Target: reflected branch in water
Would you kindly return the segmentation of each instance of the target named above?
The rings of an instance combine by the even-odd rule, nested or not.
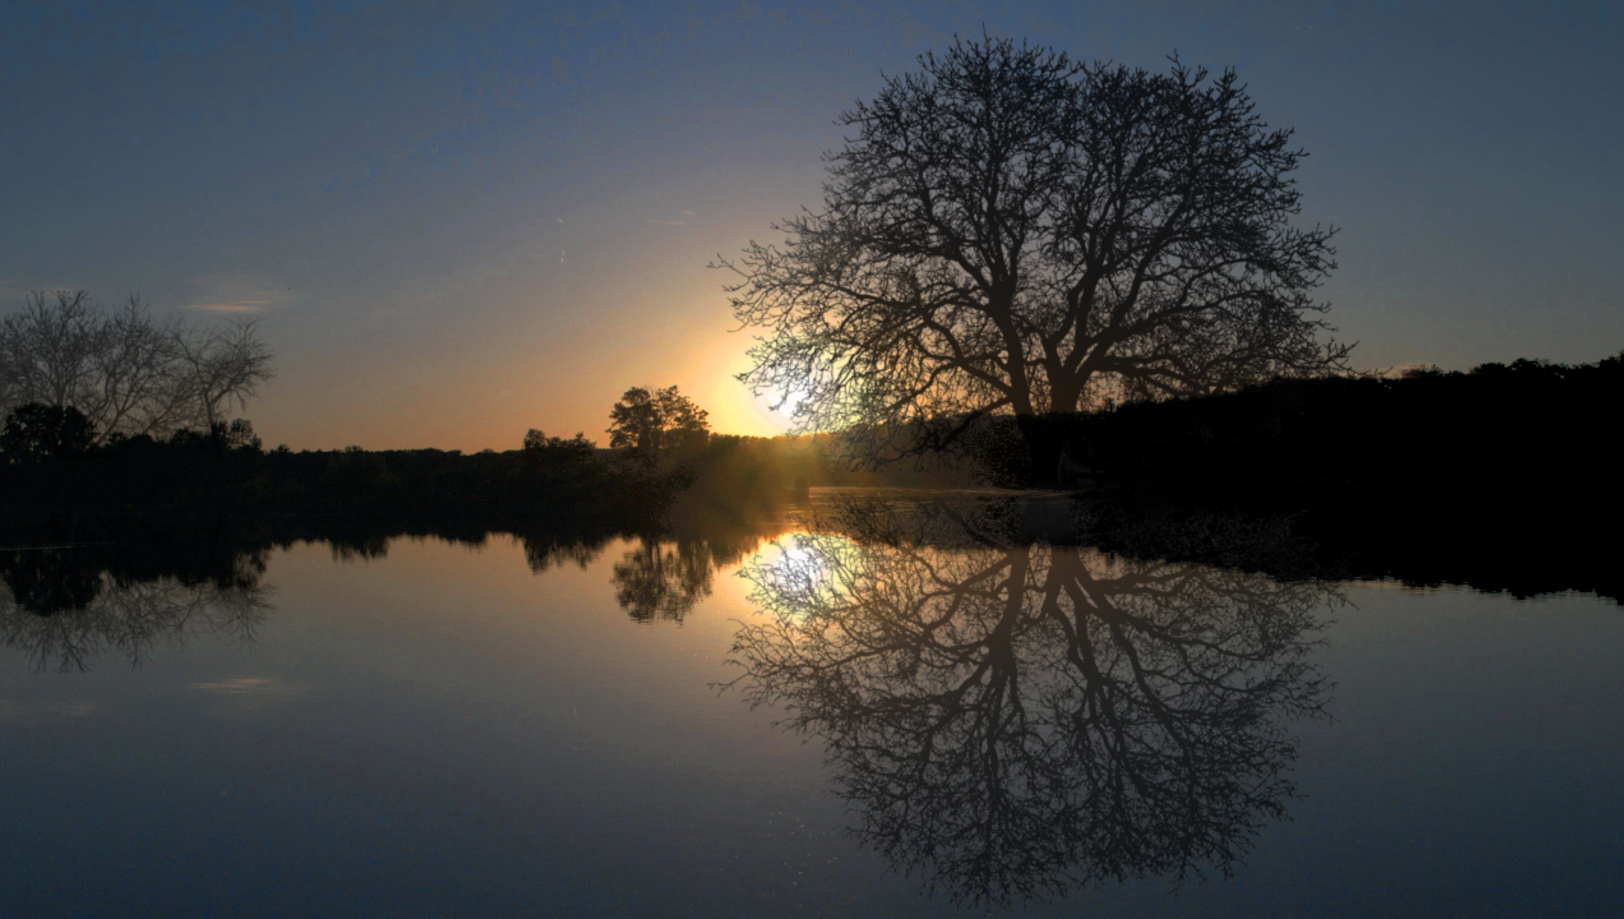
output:
[[[73,549],[39,551],[32,560],[22,551],[7,552],[2,567],[6,588],[0,595],[0,644],[25,651],[38,669],[86,672],[95,658],[117,652],[138,667],[152,647],[160,643],[181,644],[189,635],[208,634],[250,641],[270,609],[270,588],[260,583],[264,560],[253,554],[236,555],[228,570],[191,582],[172,576],[143,579],[120,577],[79,560]]]
[[[1211,869],[1229,875],[1266,821],[1281,818],[1294,787],[1286,773],[1297,752],[1289,721],[1322,713],[1329,686],[1309,660],[1324,608],[1338,597],[1326,586],[1192,564],[1114,559],[1085,548],[999,543],[999,528],[945,510],[914,521],[916,534],[953,523],[962,537],[950,546],[938,535],[909,539],[884,519],[865,522],[866,542],[827,532],[798,536],[745,567],[754,600],[769,616],[738,631],[731,658],[746,671],[737,684],[751,703],[782,706],[786,726],[824,739],[836,791],[858,814],[854,834],[897,866],[962,901],[993,907],[1058,896],[1079,885],[1151,876],[1202,877]]]

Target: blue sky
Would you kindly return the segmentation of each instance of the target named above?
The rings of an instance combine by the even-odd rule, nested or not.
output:
[[[602,438],[609,407],[627,386],[680,384],[724,430],[766,434],[776,425],[728,376],[743,368],[749,333],[736,333],[711,258],[772,234],[772,221],[820,203],[821,152],[840,145],[836,115],[957,33],[1014,36],[1086,57],[1161,70],[1169,53],[1215,70],[1236,67],[1267,122],[1291,128],[1309,155],[1299,172],[1304,222],[1336,225],[1339,268],[1321,292],[1362,369],[1433,363],[1452,369],[1523,356],[1589,362],[1624,350],[1624,244],[1619,3],[685,3],[681,4],[355,3],[6,3],[0,7],[0,202],[0,311],[19,308],[28,289],[85,288],[110,305],[137,291],[159,311],[187,309],[196,321],[255,314],[277,355],[278,376],[246,412],[269,442],[304,447],[516,448],[527,428]]]

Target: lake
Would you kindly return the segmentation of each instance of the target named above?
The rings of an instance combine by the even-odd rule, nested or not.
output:
[[[1624,619],[1616,601],[1577,592],[1526,599],[1456,587],[1412,589],[1390,581],[1277,580],[1251,569],[1119,556],[1039,539],[1067,517],[1066,501],[821,494],[776,520],[645,536],[402,536],[219,544],[168,565],[157,548],[8,547],[0,622],[0,916],[781,916],[1076,916],[1613,916],[1624,901]]]

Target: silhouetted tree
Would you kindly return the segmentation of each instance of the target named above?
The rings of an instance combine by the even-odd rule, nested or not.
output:
[[[593,457],[596,446],[594,442],[585,438],[583,432],[578,432],[573,438],[547,437],[541,429],[529,429],[523,441],[523,449],[528,457],[554,463],[587,462]]]
[[[257,454],[263,451],[263,442],[255,432],[249,419],[237,418],[228,423],[216,422],[217,430],[214,438],[227,450],[247,450]]]
[[[105,315],[85,292],[56,291],[50,300],[41,291],[31,294],[24,309],[0,319],[0,409],[30,402],[78,408],[95,426],[100,440],[114,435],[163,437],[184,426],[210,431],[226,404],[246,401],[271,374],[270,357],[252,321],[201,329],[187,325],[179,317],[155,320],[136,296],[117,312]]]
[[[664,454],[704,446],[708,433],[708,413],[686,397],[679,394],[677,385],[653,391],[640,387],[630,388],[611,410],[610,446],[616,448],[630,448],[633,454],[652,467]]]
[[[75,407],[29,403],[18,407],[7,415],[0,436],[0,452],[8,461],[27,462],[44,459],[63,459],[86,453],[96,441],[95,425]]]
[[[257,393],[258,386],[275,375],[270,365],[271,354],[259,337],[256,322],[250,318],[205,330],[185,330],[176,336],[179,366],[182,368],[193,411],[200,414],[218,452],[226,450],[221,413],[234,403],[245,408],[248,399]]]
[[[1062,53],[988,37],[920,57],[920,71],[888,79],[875,99],[843,114],[839,122],[856,133],[831,155],[822,208],[774,226],[788,235],[782,247],[752,242],[738,262],[718,260],[743,278],[728,288],[739,321],[772,330],[741,377],[754,391],[794,403],[793,414],[808,429],[860,429],[845,441],[880,459],[946,447],[988,413],[1016,414],[1040,475],[1054,468],[1059,443],[1047,443],[1028,420],[1041,413],[1075,411],[1092,396],[1161,397],[1226,391],[1278,375],[1314,373],[1344,366],[1348,347],[1319,341],[1327,306],[1309,295],[1334,266],[1330,229],[1297,230],[1287,220],[1301,209],[1291,173],[1304,153],[1289,146],[1290,130],[1269,130],[1232,70],[1214,78],[1175,60],[1168,74],[1070,60]]]

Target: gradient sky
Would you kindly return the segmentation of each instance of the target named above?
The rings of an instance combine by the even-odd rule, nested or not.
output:
[[[1335,224],[1339,267],[1321,293],[1361,369],[1433,364],[1455,369],[1522,356],[1583,363],[1624,351],[1623,85],[1620,2],[1405,2],[707,3],[617,4],[326,2],[0,2],[0,312],[18,309],[29,289],[85,288],[111,306],[136,291],[158,311],[191,310],[197,322],[250,311],[259,317],[279,374],[245,412],[268,443],[305,447],[516,449],[528,427],[604,441],[609,408],[629,385],[681,385],[725,432],[771,434],[782,427],[729,376],[744,368],[749,332],[736,332],[712,257],[736,252],[748,239],[777,240],[770,223],[820,202],[821,152],[839,146],[838,113],[958,34],[1020,37],[1080,56],[1163,70],[1169,53],[1214,70],[1236,67],[1267,122],[1291,128],[1310,155],[1299,170],[1304,224]]]

